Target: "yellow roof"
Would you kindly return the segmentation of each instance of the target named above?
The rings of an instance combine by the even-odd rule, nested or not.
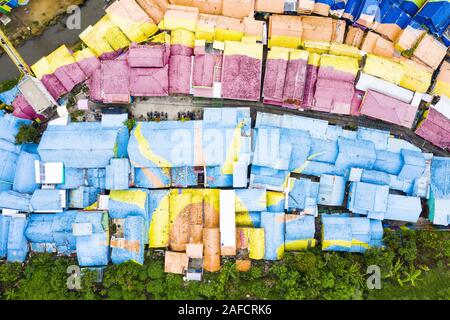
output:
[[[400,82],[400,86],[404,87],[411,90],[423,93],[427,92],[427,91],[431,84],[432,73],[417,65],[412,63],[409,63],[405,61],[401,61],[400,64],[402,65],[404,73],[402,78]]]
[[[272,47],[268,52],[267,59],[276,59],[289,60],[289,55],[290,49],[281,47]]]
[[[174,45],[180,45],[188,47],[193,48],[195,44],[195,37],[193,32],[182,29],[176,29],[171,32],[171,44]]]
[[[350,57],[340,56],[325,54],[321,56],[320,65],[322,67],[331,67],[340,71],[352,74],[356,76],[359,70],[359,66],[358,59]]]
[[[31,67],[32,70],[38,79],[42,79],[43,76],[54,73],[53,72],[51,66],[46,57],[43,57],[33,65]]]
[[[344,56],[353,57],[359,59],[363,58],[362,57],[361,51],[357,48],[349,45],[336,43],[332,43],[330,47],[330,49],[329,53],[333,55],[337,55]]]
[[[62,45],[54,51],[47,56],[48,63],[50,64],[53,71],[53,72],[60,67],[70,64],[75,63],[75,60],[68,48],[64,45]]]
[[[257,59],[258,59],[262,60],[263,56],[263,45],[258,43],[249,43],[233,41],[226,41],[225,44],[225,48],[224,55],[243,55]]]
[[[379,57],[368,53],[364,68],[364,72],[377,77],[381,78],[385,80],[396,84],[400,84],[404,74],[403,67],[398,63],[390,59],[386,58]]]

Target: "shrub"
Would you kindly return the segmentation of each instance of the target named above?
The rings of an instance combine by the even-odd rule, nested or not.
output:
[[[128,120],[124,121],[124,125],[127,127],[130,132],[133,130],[136,125],[136,121],[133,117],[133,119],[126,119]]]
[[[40,129],[36,123],[33,123],[28,125],[24,124],[21,125],[16,136],[16,144],[18,145],[26,143],[39,143],[39,141],[41,137],[41,133]]]

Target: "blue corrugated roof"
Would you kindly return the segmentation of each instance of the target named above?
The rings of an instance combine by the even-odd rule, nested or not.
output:
[[[39,155],[26,152],[22,151],[19,155],[17,162],[14,179],[13,186],[13,190],[20,192],[32,194],[38,187],[35,181],[35,160],[40,160]]]
[[[56,189],[39,189],[34,191],[30,201],[31,211],[34,212],[61,212],[65,209],[65,205],[62,201],[61,195],[61,191]]]
[[[442,199],[450,199],[450,158],[438,157],[434,157],[431,166],[431,189],[433,193],[435,198]]]
[[[111,159],[110,165],[106,166],[106,170],[105,185],[106,189],[111,190],[125,190],[129,188],[130,177],[131,167],[128,159]]]
[[[72,123],[66,126],[49,126],[43,135],[38,150],[43,162],[63,162],[66,167],[77,168],[105,168],[110,162],[111,158],[126,156],[126,147],[128,140],[128,130],[124,127],[118,128],[102,128],[100,122]]]

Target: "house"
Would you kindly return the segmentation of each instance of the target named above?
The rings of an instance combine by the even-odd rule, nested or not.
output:
[[[450,212],[449,208],[450,200],[450,158],[436,157],[433,160],[431,167],[431,194],[428,203],[430,212],[429,215],[429,219],[433,224],[447,226],[450,224]]]
[[[368,90],[365,96],[360,109],[361,114],[377,119],[380,119],[387,122],[408,128],[412,128],[418,107],[402,102],[398,100],[374,91]]]
[[[309,215],[305,215],[287,214],[285,217],[285,251],[294,251],[305,250],[310,248],[315,247],[316,243],[315,236],[315,221],[314,217]]]
[[[423,118],[420,122],[415,132],[418,135],[437,146],[445,150],[450,148],[450,114],[449,110],[450,104],[450,100],[446,96],[442,96],[440,101],[435,105],[431,105],[429,109],[424,113]]]
[[[382,243],[383,231],[381,221],[372,220],[364,217],[352,217],[347,214],[324,214],[322,217],[322,250],[327,251],[336,251],[357,252],[362,253],[371,247],[381,247]]]
[[[129,216],[123,219],[113,219],[113,222],[116,227],[115,233],[112,235],[110,243],[111,249],[111,259],[112,263],[117,264],[123,263],[127,261],[133,261],[140,264],[144,264],[144,254],[145,240],[147,232],[146,223],[143,217],[137,216]]]
[[[110,252],[109,221],[108,213],[99,211],[93,211],[89,212],[77,211],[74,223],[73,224],[73,234],[76,239],[76,251],[79,265],[85,267],[95,267],[107,265],[110,259]]]
[[[422,211],[422,205],[419,197],[405,196],[401,195],[389,194],[389,187],[385,185],[379,185],[361,182],[352,182],[349,191],[348,209],[354,213],[366,215],[369,219],[384,220],[384,219],[391,220],[402,221],[416,223]]]
[[[72,225],[75,221],[76,211],[66,211],[62,213],[48,214],[30,214],[29,221],[24,234],[30,243],[32,252],[55,252],[59,255],[70,255],[76,252],[76,240],[72,233],[73,233]]]
[[[279,260],[283,258],[285,249],[285,232],[286,228],[285,219],[285,212],[280,212],[276,213],[263,212],[261,215],[261,226],[264,230],[265,248],[264,260]]]
[[[136,127],[132,132],[128,146],[128,151],[132,167],[135,172],[135,183],[136,187],[159,188],[171,185],[170,171],[174,168],[181,167],[192,167],[203,177],[204,184],[210,187],[218,187],[233,186],[233,179],[234,169],[246,171],[250,156],[250,136],[247,136],[250,124],[249,109],[239,109],[224,108],[222,109],[205,109],[204,120],[184,122],[169,121],[157,123],[152,122],[138,123]],[[241,163],[246,165],[240,166]]]
[[[263,53],[263,45],[258,43],[230,41],[225,41],[225,46],[223,62],[222,81],[222,98],[255,101],[259,101],[261,92],[262,65]],[[241,67],[245,65],[245,68]]]
[[[126,148],[128,141],[128,131],[125,126],[118,128],[102,127],[101,122],[87,122],[83,123],[71,123],[66,126],[60,126],[52,125],[47,128],[43,135],[38,148],[38,152],[43,162],[62,162],[65,168],[85,169],[92,168],[106,168],[109,164],[111,159],[124,157],[127,155]]]

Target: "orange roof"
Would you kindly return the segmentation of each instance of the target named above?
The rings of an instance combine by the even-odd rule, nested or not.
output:
[[[437,69],[442,61],[446,55],[447,49],[442,43],[437,40],[431,35],[427,34],[419,43],[417,47],[414,52],[414,57],[418,59],[426,64],[435,70]]]
[[[283,0],[256,0],[256,4],[255,5],[256,11],[274,13],[284,13],[284,9],[285,1]]]
[[[245,17],[253,16],[254,12],[255,0],[225,0],[223,3],[223,8],[222,15],[230,17],[239,18],[241,19]]]
[[[302,21],[303,33],[302,35],[303,41],[320,41],[331,42],[333,31],[333,23],[331,18],[310,16],[302,16]]]
[[[302,34],[302,21],[301,17],[296,16],[278,15],[271,15],[269,22],[269,37],[276,36],[287,36],[301,38]]]

